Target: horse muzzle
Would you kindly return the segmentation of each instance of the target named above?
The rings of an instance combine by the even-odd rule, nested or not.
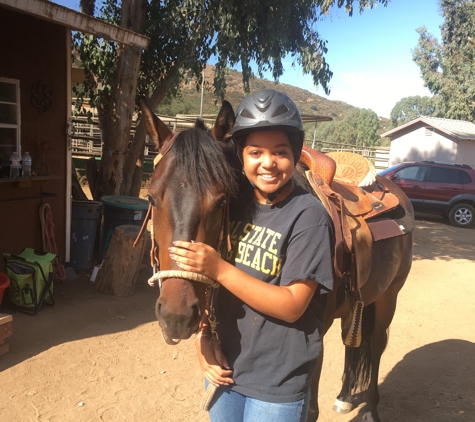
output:
[[[197,331],[201,316],[199,300],[197,299],[191,301],[178,310],[171,310],[169,304],[159,297],[156,303],[155,313],[161,329],[164,340],[168,344],[177,344],[182,339],[188,339]]]

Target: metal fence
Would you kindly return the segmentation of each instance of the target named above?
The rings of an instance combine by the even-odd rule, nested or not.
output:
[[[97,117],[90,120],[86,117],[75,117],[70,120],[70,129],[71,149],[73,155],[80,155],[101,156],[101,132],[99,127],[99,123]],[[198,116],[191,115],[189,116],[178,115],[174,117],[159,115],[157,116],[174,132],[179,132],[191,128],[194,124]],[[156,147],[147,139],[145,145],[145,151],[143,155],[153,157],[157,153],[152,150]],[[211,128],[216,116],[203,116],[202,118],[207,126]],[[136,121],[134,120],[131,127],[130,138],[132,138],[135,132]]]
[[[71,120],[70,129],[71,148],[73,156],[101,156],[101,135],[98,120],[94,118],[91,122],[85,117],[76,117]],[[387,169],[389,165],[389,147],[366,147],[315,140],[307,140],[305,144],[323,153],[333,151],[346,151],[355,153],[361,155],[370,160],[377,170]],[[160,116],[159,114],[160,119],[174,132],[178,132],[188,129],[192,127],[198,116],[194,115]],[[154,150],[155,146],[147,139],[145,145],[145,160],[152,160],[156,154]],[[206,125],[211,128],[216,116],[203,116]],[[132,139],[135,132],[135,120],[133,122],[130,134]]]

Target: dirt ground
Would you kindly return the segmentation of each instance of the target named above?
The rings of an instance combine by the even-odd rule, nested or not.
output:
[[[125,298],[113,297],[96,292],[87,272],[55,284],[55,307],[44,306],[36,316],[13,313],[13,335],[7,339],[10,345],[10,352],[0,357],[0,421],[5,422],[47,422],[190,421],[203,422],[208,420],[207,413],[198,409],[204,387],[192,340],[183,341],[176,347],[166,345],[162,340],[154,314],[157,291],[145,284],[151,270],[147,268],[141,272],[135,295]],[[380,417],[387,422],[475,422],[475,330],[473,326],[475,307],[475,229],[456,229],[440,218],[419,215],[417,221],[413,269],[399,297],[398,307],[391,329],[389,345],[382,359],[380,375]],[[337,415],[332,410],[332,404],[339,390],[343,361],[343,349],[339,337],[339,324],[337,320],[325,339],[325,358],[321,385],[319,422],[361,421],[360,408],[347,415]]]

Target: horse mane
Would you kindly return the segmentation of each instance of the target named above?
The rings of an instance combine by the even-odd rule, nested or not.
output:
[[[174,143],[173,150],[179,168],[183,168],[190,174],[189,183],[201,193],[218,189],[232,196],[236,193],[237,187],[235,173],[233,169],[226,160],[221,143],[212,138],[210,134],[208,133],[202,120],[198,119],[195,124],[194,128],[181,132],[177,137]]]

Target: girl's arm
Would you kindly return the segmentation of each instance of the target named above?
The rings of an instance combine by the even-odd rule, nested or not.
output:
[[[232,293],[252,308],[269,316],[291,323],[299,319],[305,311],[318,285],[315,281],[305,280],[293,282],[285,286],[279,286],[268,284],[249,275],[223,260],[213,248],[201,242],[195,242],[175,241],[173,247],[169,248],[171,257],[181,269],[201,274],[217,281]]]

